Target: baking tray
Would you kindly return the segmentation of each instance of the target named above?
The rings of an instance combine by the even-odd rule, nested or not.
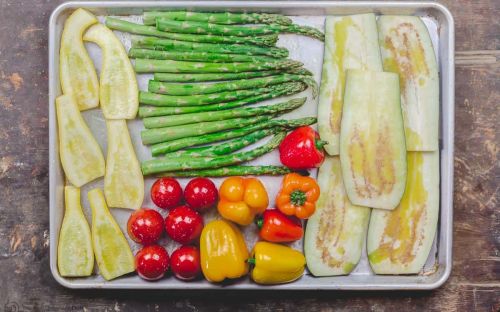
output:
[[[309,1],[170,1],[166,2],[140,1],[106,1],[100,2],[76,1],[63,3],[52,12],[49,24],[49,169],[50,187],[49,191],[50,217],[50,266],[53,276],[61,285],[71,288],[157,289],[255,289],[298,290],[302,289],[317,290],[385,290],[434,289],[442,285],[450,275],[452,262],[453,170],[454,124],[454,22],[451,14],[443,5],[433,2]],[[96,14],[102,23],[103,16],[121,16],[140,15],[144,10],[160,9],[179,9],[241,12],[246,11],[279,13],[290,16],[301,24],[320,26],[326,15],[341,15],[365,13],[408,15],[419,15],[428,27],[438,60],[440,79],[440,214],[438,228],[431,253],[422,272],[417,275],[387,276],[373,274],[368,263],[365,250],[356,269],[349,276],[315,277],[306,272],[300,280],[289,284],[266,286],[257,285],[244,278],[222,285],[210,283],[204,280],[183,282],[171,277],[154,282],[143,281],[136,275],[130,275],[107,282],[98,274],[85,278],[65,278],[60,276],[57,269],[57,253],[58,235],[64,211],[63,192],[65,180],[58,156],[58,146],[57,127],[54,102],[56,97],[61,94],[59,78],[59,43],[64,21],[73,10],[82,7]],[[322,44],[309,38],[301,37],[299,46],[288,35],[280,36],[279,44],[290,49],[291,58],[303,61],[306,67],[312,71],[318,82],[320,77],[322,56]],[[105,152],[106,148],[104,121],[98,109],[82,114]],[[139,129],[143,126],[139,120],[128,121],[134,146],[140,159],[144,159],[149,152],[140,142]],[[308,101],[301,111],[293,112],[290,117],[316,114],[316,100],[311,99],[309,91],[305,91]],[[94,187],[102,187],[102,179],[91,183],[82,189],[82,203],[86,217],[90,220],[86,191]],[[131,210],[112,209],[112,213],[123,230]],[[280,180],[276,177],[264,177],[272,199]],[[88,44],[89,53],[95,62],[99,73],[100,63],[100,53],[96,47]],[[248,226],[244,232],[250,248],[255,238]],[[161,243],[171,252],[176,245],[165,238]],[[138,78],[140,88],[145,89],[148,76]],[[272,153],[266,159],[267,163],[277,162],[277,155]],[[119,33],[119,37],[127,47],[128,41],[127,36]],[[147,194],[153,179],[145,179]],[[153,207],[148,195],[143,206]],[[134,253],[140,247],[129,240]],[[185,185],[188,179],[181,179],[181,185]],[[140,17],[128,17],[130,21]],[[301,248],[300,242],[293,247]],[[205,218],[215,217],[214,213]]]

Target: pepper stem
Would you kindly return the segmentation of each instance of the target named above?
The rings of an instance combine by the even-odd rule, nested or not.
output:
[[[255,258],[248,258],[247,261],[248,264],[255,265]]]
[[[255,221],[256,226],[257,224],[258,229],[261,229],[263,225],[263,218],[257,218]]]
[[[296,207],[304,205],[304,204],[306,201],[306,193],[300,190],[294,190],[290,195],[290,202]]]

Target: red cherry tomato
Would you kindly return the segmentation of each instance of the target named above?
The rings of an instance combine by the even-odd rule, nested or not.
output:
[[[199,237],[203,228],[203,219],[199,213],[192,209],[187,206],[180,206],[170,211],[169,214],[165,220],[165,228],[168,234],[173,240],[182,244],[187,244],[192,242]]]
[[[171,258],[170,266],[173,273],[176,277],[182,280],[190,280],[194,279],[200,275],[201,268],[200,261],[200,254],[198,248],[194,246],[181,246],[172,253]]]
[[[130,238],[134,241],[143,245],[148,245],[153,244],[158,241],[161,236],[163,232],[164,226],[164,221],[162,216],[156,210],[142,208],[138,210],[133,212],[130,216],[127,223],[127,231]]]
[[[144,279],[151,281],[156,280],[162,278],[169,267],[169,257],[167,251],[162,246],[156,245],[153,245],[144,247],[137,253],[135,258],[136,270],[139,276]]]
[[[173,178],[159,178],[153,185],[151,189],[151,198],[154,203],[159,207],[165,209],[170,209],[175,207],[179,205],[182,199],[182,189],[178,181]]]
[[[184,193],[185,201],[190,207],[199,211],[203,211],[215,206],[218,198],[218,193],[217,189],[215,185],[210,179],[204,178],[194,178],[186,185]]]

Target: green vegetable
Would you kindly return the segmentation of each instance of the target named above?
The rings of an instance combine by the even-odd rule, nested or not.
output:
[[[161,60],[193,61],[199,61],[215,63],[234,62],[265,62],[275,60],[272,58],[264,56],[259,56],[235,54],[225,54],[206,52],[200,52],[194,51],[190,52],[178,51],[162,51],[146,49],[133,48],[130,49],[128,54],[130,58],[156,59]]]
[[[279,33],[296,33],[312,37],[324,41],[324,35],[322,32],[315,28],[307,26],[301,26],[293,24],[289,25],[266,25],[244,26],[233,26],[221,25],[203,22],[187,21],[178,21],[162,18],[157,18],[156,23],[157,29],[164,31],[179,33],[223,35],[238,36],[254,36]]]
[[[149,129],[191,124],[210,121],[219,121],[239,117],[247,117],[265,115],[270,115],[278,113],[281,113],[295,109],[303,105],[307,98],[304,97],[277,104],[264,106],[239,108],[226,110],[195,113],[177,115],[169,116],[149,117],[143,119],[145,128]]]
[[[286,132],[281,132],[276,135],[267,143],[254,149],[234,154],[210,157],[197,157],[161,158],[144,161],[141,165],[142,171],[144,175],[163,172],[193,169],[215,168],[224,166],[237,164],[254,159],[267,153],[278,147],[281,142],[286,136]]]
[[[183,41],[206,43],[216,43],[239,44],[253,44],[263,46],[274,46],[278,38],[277,34],[261,36],[244,37],[230,36],[197,35],[165,32],[157,30],[156,27],[151,26],[147,26],[109,17],[107,17],[105,22],[108,27],[115,30],[141,35],[145,35]]]
[[[215,177],[234,176],[257,175],[283,175],[292,172],[289,168],[282,166],[254,166],[236,165],[231,166],[212,169],[202,169],[194,170],[178,171],[168,172],[160,174],[160,176],[165,177]]]
[[[227,12],[219,13],[178,11],[164,12],[152,11],[150,12],[144,12],[144,24],[149,25],[155,25],[157,18],[165,18],[182,21],[189,21],[208,22],[216,24],[273,24],[288,25],[292,24],[292,20],[285,16],[277,14],[261,13],[233,13]]]

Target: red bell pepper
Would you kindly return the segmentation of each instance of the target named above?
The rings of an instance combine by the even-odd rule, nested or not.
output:
[[[257,225],[259,229],[259,236],[264,240],[272,242],[292,242],[301,239],[304,233],[301,222],[296,218],[287,216],[277,209],[268,209],[263,213],[261,217],[256,220]]]
[[[319,135],[315,130],[308,126],[304,126],[296,129],[287,135],[279,146],[280,158],[281,163],[289,168],[298,170],[319,167],[325,156],[323,151],[323,147],[327,142],[319,140]]]

